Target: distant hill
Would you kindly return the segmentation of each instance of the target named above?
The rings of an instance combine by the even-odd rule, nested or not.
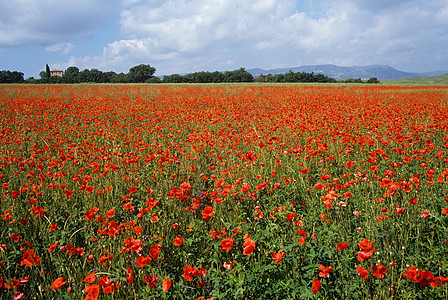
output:
[[[429,77],[414,77],[401,79],[389,80],[385,80],[381,83],[388,84],[411,85],[448,85],[448,73],[442,75]]]
[[[414,77],[422,77],[440,75],[448,72],[448,70],[442,71],[444,70],[422,73],[413,73],[400,71],[387,65],[378,65],[360,66],[346,67],[329,64],[323,65],[314,65],[295,67],[271,69],[267,70],[256,68],[246,70],[256,77],[261,74],[265,75],[270,74],[276,74],[287,73],[290,69],[294,72],[320,73],[336,79],[358,78],[367,79],[374,77],[381,80],[390,79],[398,79]]]

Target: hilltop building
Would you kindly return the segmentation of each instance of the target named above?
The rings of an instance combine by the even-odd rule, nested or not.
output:
[[[63,75],[63,71],[58,69],[55,69],[50,71],[50,76],[55,76],[62,77]]]

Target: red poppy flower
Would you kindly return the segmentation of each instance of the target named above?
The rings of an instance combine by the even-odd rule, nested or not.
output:
[[[209,206],[205,207],[204,210],[200,213],[202,213],[202,218],[205,220],[203,221],[207,221],[209,220],[213,217],[213,213],[214,211],[213,207]]]
[[[229,270],[235,265],[233,261],[229,261],[231,262],[225,262],[223,265],[224,268],[228,270]]]
[[[14,295],[13,300],[19,300],[24,299],[25,295],[25,294],[20,292],[16,292]]]
[[[430,217],[429,210],[425,209],[423,213],[421,215],[422,218],[426,218]]]
[[[414,197],[409,200],[409,204],[416,204],[418,201],[418,199]]]
[[[90,273],[90,274],[83,279],[83,282],[88,283],[94,283],[96,279],[95,273],[93,272]]]
[[[254,251],[255,247],[255,241],[254,241],[249,238],[244,242],[243,246],[244,246],[243,254],[245,255],[249,255]]]
[[[113,217],[115,213],[115,209],[111,209],[107,211],[106,210],[106,214],[107,218],[111,218]]]
[[[290,221],[291,221],[295,218],[296,214],[294,213],[289,213],[287,216],[287,220]]]
[[[150,251],[149,253],[151,257],[155,260],[157,260],[157,257],[158,259],[160,252],[161,247],[162,249],[162,245],[160,244],[156,244],[152,246]]]
[[[298,229],[298,233],[300,237],[301,235],[300,241],[299,239],[299,243],[303,245],[305,244],[305,240],[307,236],[306,232],[304,230],[300,229]]]
[[[84,288],[84,292],[88,294],[84,300],[94,300],[98,299],[99,294],[100,290],[100,289],[99,285],[98,285],[94,284],[96,285],[91,285],[87,286]]]
[[[318,268],[321,272],[319,274],[320,277],[329,277],[331,272],[333,272],[332,267],[333,266],[325,267],[324,265],[320,265]]]
[[[66,281],[62,278],[64,277],[60,277],[58,278],[52,283],[51,288],[54,291],[58,289],[65,284],[66,284]]]
[[[128,267],[127,269],[127,273],[128,277],[126,278],[126,282],[129,284],[131,284],[134,279],[135,275],[133,270],[131,269],[133,268]]]
[[[84,219],[87,221],[91,220],[95,218],[95,214],[100,210],[96,207],[91,208],[88,212],[87,210],[85,214],[87,216]]]
[[[184,240],[182,237],[178,236],[174,239],[174,245],[177,246],[181,246]]]
[[[26,265],[29,267],[31,267],[34,265],[39,266],[41,263],[40,257],[34,254],[34,249],[29,249],[24,252],[21,263],[20,264],[21,266]]]
[[[380,279],[383,278],[384,278],[384,274],[387,274],[387,269],[382,265],[374,265],[372,268],[373,274],[372,272],[372,276],[374,276]]]
[[[153,261],[152,260],[150,256],[145,257],[143,256],[139,256],[136,261],[136,264],[141,268],[142,268],[147,265],[145,264],[149,264]]]
[[[272,258],[273,258],[276,264],[276,265],[280,265],[279,264],[282,260],[285,254],[286,253],[282,251],[282,252],[277,253],[273,252],[272,254]]]
[[[366,269],[360,266],[358,266],[356,270],[357,270],[357,274],[363,279],[366,279],[368,277],[368,273]]]
[[[338,243],[337,248],[337,250],[343,250],[347,248],[349,244],[346,242],[342,243]]]
[[[164,278],[162,284],[163,291],[166,292],[169,290],[172,284],[170,280],[166,278]]]
[[[57,240],[54,244],[49,244],[49,248],[48,250],[50,253],[54,251],[56,249],[58,242]]]
[[[312,285],[312,293],[317,293],[320,289],[321,288],[321,284],[320,280],[316,279],[314,279]]]
[[[183,268],[183,270],[184,274],[181,275],[184,279],[188,281],[192,281],[193,279],[192,273],[193,274],[195,268],[194,268],[190,265],[188,265]]]
[[[373,254],[373,252],[377,249],[373,248],[373,242],[369,242],[369,240],[368,239],[364,239],[358,243],[358,245],[361,249],[362,250],[358,252],[358,260],[361,262],[365,260],[370,258]]]
[[[404,213],[404,209],[399,207],[397,203],[396,206],[395,211],[394,209],[395,214],[399,214],[399,215]]]
[[[221,241],[221,251],[223,252],[225,251],[226,253],[230,251],[233,247],[234,242],[233,238],[229,238],[231,237],[227,238],[226,238]]]
[[[146,285],[149,286],[151,288],[155,288],[156,286],[156,282],[158,282],[158,276],[152,276],[148,274],[146,274],[144,281],[144,282],[148,284]]]
[[[58,230],[57,225],[58,225],[56,222],[55,224],[51,224],[51,225],[48,230],[51,231],[57,231]]]
[[[36,218],[42,216],[46,211],[46,210],[39,206],[34,206],[31,208],[31,212],[34,213]]]
[[[98,285],[103,287],[103,292],[107,294],[109,294],[113,293],[118,290],[119,286],[119,284],[110,279],[106,276],[101,276],[103,277],[100,277]]]

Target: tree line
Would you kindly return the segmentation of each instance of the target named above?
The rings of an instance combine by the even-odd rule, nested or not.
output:
[[[72,66],[67,68],[62,76],[51,76],[51,72],[48,70],[39,72],[40,79],[34,80],[34,83],[61,83],[65,84],[84,83],[143,83],[154,77],[153,75],[157,69],[149,65],[141,64],[131,68],[128,73],[118,73],[111,71],[107,72],[103,72],[97,69],[87,69],[80,71],[78,67]]]
[[[256,78],[256,81],[263,82],[298,82],[305,83],[309,82],[328,83],[333,83],[337,82],[336,79],[327,76],[319,73],[314,75],[314,72],[309,73],[305,72],[293,72],[291,69],[288,73],[280,74],[269,74],[265,76],[261,75]]]
[[[22,83],[25,81],[24,78],[24,73],[16,71],[15,71],[4,70],[0,71],[0,83]]]
[[[36,83],[49,84],[104,83],[212,83],[235,82],[270,82],[274,83],[293,82],[301,82],[334,83],[338,82],[351,83],[379,83],[378,79],[373,77],[366,81],[360,79],[353,79],[337,80],[322,74],[318,74],[303,72],[293,72],[291,69],[288,73],[280,74],[276,74],[260,75],[254,78],[254,76],[243,68],[231,71],[220,72],[218,71],[211,72],[205,71],[190,73],[183,75],[178,74],[166,75],[161,78],[154,76],[156,69],[148,64],[141,64],[131,68],[128,73],[104,72],[97,69],[86,69],[81,71],[75,66],[68,67],[65,71],[62,76],[52,76],[50,69],[46,64],[46,70],[39,73],[40,79],[31,78],[24,80],[23,73],[15,71],[0,71],[0,83]]]

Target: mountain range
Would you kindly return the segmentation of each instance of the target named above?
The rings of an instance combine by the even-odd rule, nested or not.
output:
[[[357,66],[347,67],[328,64],[323,65],[311,65],[295,67],[270,69],[267,70],[259,68],[248,69],[246,70],[254,76],[257,76],[261,74],[265,75],[272,74],[272,75],[286,73],[290,71],[297,72],[302,72],[319,74],[320,73],[336,79],[358,78],[367,79],[374,77],[378,79],[399,79],[415,77],[427,77],[436,76],[448,73],[448,70],[442,70],[420,73],[403,72],[387,65],[379,65]]]

